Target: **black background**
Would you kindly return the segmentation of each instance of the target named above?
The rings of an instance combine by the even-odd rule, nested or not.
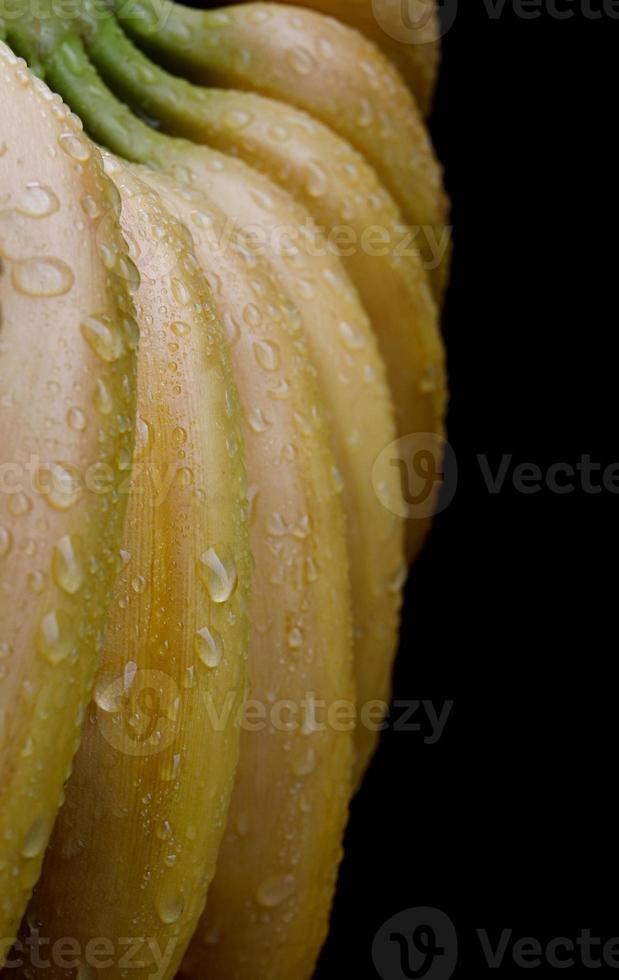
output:
[[[396,699],[455,699],[441,742],[427,746],[419,733],[388,731],[353,808],[330,936],[317,972],[317,980],[377,978],[371,955],[372,938],[386,918],[408,907],[434,906],[448,913],[456,927],[461,951],[456,976],[482,977],[487,971],[474,930],[487,927],[494,942],[506,927],[519,936],[576,938],[584,928],[607,939],[619,935],[614,888],[618,860],[616,806],[617,729],[616,632],[617,577],[615,567],[618,496],[608,493],[520,494],[508,483],[498,496],[488,493],[475,456],[483,452],[495,468],[506,452],[515,462],[578,464],[583,453],[605,466],[619,460],[616,420],[617,155],[616,150],[618,19],[589,20],[584,3],[564,1],[558,8],[576,11],[571,19],[520,20],[508,1],[501,18],[491,19],[482,0],[460,0],[456,21],[445,37],[442,73],[431,126],[453,202],[454,242],[453,281],[444,318],[451,382],[449,437],[459,463],[459,484],[455,500],[437,520],[429,543],[410,578],[395,684]],[[498,974],[521,976],[508,957]],[[554,976],[558,971],[541,965],[532,974]],[[587,976],[590,970],[575,966],[566,975]]]

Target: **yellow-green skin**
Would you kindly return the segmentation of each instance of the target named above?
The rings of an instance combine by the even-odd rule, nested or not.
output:
[[[111,596],[110,590],[117,571],[133,446],[137,333],[129,291],[135,275],[118,229],[118,199],[102,170],[100,156],[68,109],[0,41],[0,463],[4,480],[0,500],[0,893],[0,963],[5,959],[37,877],[78,742]]]
[[[249,707],[241,737],[241,755],[228,823],[206,909],[183,965],[184,975],[215,980],[236,980],[251,971],[252,980],[304,980],[312,975],[327,929],[349,803],[355,727],[350,596],[344,515],[328,430],[299,315],[263,262],[251,255],[241,231],[223,250],[218,246],[226,223],[214,199],[186,196],[170,180],[156,175],[148,178],[183,220],[192,224],[197,255],[213,285],[217,303],[227,325],[234,373],[244,411],[244,436],[249,487],[251,545],[255,566],[250,603]],[[339,702],[349,709],[346,725],[324,723]]]
[[[104,936],[108,954],[82,960],[82,967],[114,980],[124,977],[131,945],[131,974],[137,980],[173,978],[203,909],[224,828],[238,758],[240,710],[246,691],[247,603],[250,568],[238,401],[220,322],[215,314],[212,295],[193,255],[191,236],[169,213],[158,196],[124,166],[106,156],[106,166],[122,197],[122,227],[142,279],[134,300],[142,334],[138,367],[138,408],[134,476],[123,546],[123,561],[82,742],[23,933],[34,923],[52,945],[66,935],[76,938],[81,950]],[[33,970],[32,975],[68,979],[72,973],[57,965]]]

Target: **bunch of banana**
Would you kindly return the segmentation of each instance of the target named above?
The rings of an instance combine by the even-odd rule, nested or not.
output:
[[[448,271],[447,212],[440,171],[421,118],[430,101],[437,61],[435,4],[421,0],[415,53],[392,37],[381,44],[413,89],[373,43],[381,39],[365,0],[320,5],[320,11],[253,3],[200,12],[173,5],[161,22],[154,0],[107,8],[85,0],[63,17],[52,0],[39,0],[35,16],[25,0],[1,0],[0,88],[0,604],[0,961],[13,976],[152,978],[299,980],[311,977],[327,928],[350,797],[372,756],[378,726],[360,723],[365,705],[387,702],[407,563],[420,549],[429,521],[410,521],[405,535],[400,470],[385,450],[401,436],[422,432],[440,440],[447,398],[438,319]],[[377,24],[398,15],[387,3]]]

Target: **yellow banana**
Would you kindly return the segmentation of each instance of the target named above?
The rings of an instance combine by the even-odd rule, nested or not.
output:
[[[113,148],[177,177],[198,199],[193,202],[192,231],[199,219],[203,191],[223,209],[230,228],[252,229],[256,247],[265,254],[288,298],[294,302],[301,314],[329,418],[336,458],[342,472],[351,557],[357,691],[360,703],[388,697],[390,672],[396,646],[403,571],[401,519],[397,517],[400,494],[397,471],[380,454],[395,438],[391,404],[375,337],[356,295],[341,266],[314,227],[306,210],[265,178],[239,161],[210,150],[152,132],[111,96],[86,59],[82,46],[70,41],[60,45],[49,66],[55,82],[101,140],[115,144]],[[365,768],[375,740],[373,733],[359,727],[359,772]],[[407,338],[407,325],[400,320],[394,327]],[[380,456],[379,471],[372,464]]]
[[[187,976],[231,980],[251,972],[252,980],[303,980],[310,977],[326,932],[350,791],[351,739],[353,701],[348,571],[343,516],[328,435],[297,313],[237,233],[222,248],[223,215],[203,197],[200,211],[167,177],[143,175],[183,220],[193,224],[196,253],[211,281],[228,330],[235,377],[245,412],[244,430],[251,511],[251,543],[255,566],[250,608],[250,700],[241,739],[241,757],[228,825],[206,911],[182,969]],[[348,712],[347,723],[333,722],[335,710]]]
[[[384,51],[399,70],[409,85],[424,116],[429,114],[438,73],[440,57],[440,25],[436,0],[371,0],[289,0],[293,4],[312,8],[325,14],[332,16],[358,30]]]
[[[391,669],[397,646],[401,589],[404,581],[403,528],[396,503],[400,492],[397,471],[385,461],[373,472],[374,461],[396,437],[392,406],[385,378],[385,372],[369,322],[339,262],[310,223],[308,214],[282,191],[242,163],[215,152],[168,141],[165,169],[183,171],[197,191],[186,190],[185,197],[194,225],[201,220],[202,193],[215,202],[235,228],[253,230],[255,250],[263,249],[284,293],[298,309],[327,414],[347,522],[351,575],[356,687],[360,706],[373,699],[389,700]],[[360,724],[357,738],[358,776],[365,770],[375,744],[376,734]],[[386,497],[392,501],[391,510],[383,505]],[[381,499],[375,486],[381,483]],[[295,229],[306,230],[298,236]]]
[[[201,913],[224,827],[238,754],[240,710],[245,691],[249,562],[245,495],[237,401],[221,327],[213,312],[212,298],[193,255],[191,239],[165,209],[157,195],[117,162],[106,164],[122,197],[122,226],[142,278],[136,298],[141,334],[138,374],[138,438],[123,554],[124,560],[83,739],[25,926],[52,943],[68,935],[79,945],[78,966],[90,977],[101,966],[109,978],[133,977],[166,980],[174,975]],[[54,961],[27,974],[61,978],[66,972]]]
[[[449,205],[442,187],[442,172],[413,96],[386,57],[360,33],[315,11],[265,3],[240,4],[220,10],[194,10],[173,4],[162,23],[153,0],[143,0],[138,7],[119,4],[118,15],[126,29],[168,66],[197,82],[258,92],[305,110],[341,135],[365,156],[401,209],[407,222],[419,231],[419,243],[425,259],[434,261],[434,242],[444,240]],[[447,255],[430,277],[437,296],[441,297],[445,289],[449,265]]]
[[[445,367],[436,306],[431,295],[415,244],[403,225],[396,206],[362,157],[327,127],[285,104],[248,93],[198,88],[159,69],[138,52],[114,21],[98,22],[89,42],[89,53],[100,72],[120,96],[137,106],[166,130],[215,147],[241,158],[289,191],[307,209],[339,255],[371,319],[387,369],[387,377],[395,402],[399,434],[428,433],[442,434],[446,399]],[[204,161],[189,145],[162,141],[152,137],[144,154],[156,165],[171,166],[181,173]],[[414,520],[408,525],[408,552],[411,559],[419,552],[429,521]],[[206,183],[218,179],[207,174]],[[206,178],[194,179],[198,187]],[[446,251],[446,240],[439,247]]]
[[[118,205],[97,153],[68,109],[0,41],[0,470],[3,476],[0,497],[0,909],[0,963],[4,962],[37,876],[77,745],[108,608],[121,538],[126,498],[121,491],[130,469],[134,432],[136,331],[127,281],[134,274],[118,229]],[[104,229],[94,221],[99,214],[107,215]]]

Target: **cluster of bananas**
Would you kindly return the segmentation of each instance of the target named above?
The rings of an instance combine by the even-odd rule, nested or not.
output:
[[[427,521],[403,522],[401,474],[383,450],[404,435],[442,432],[447,392],[438,318],[449,256],[433,264],[430,243],[445,236],[447,203],[424,121],[438,68],[435,0],[417,0],[419,44],[398,43],[399,3],[383,0],[377,24],[369,0],[316,0],[317,10],[257,2],[202,11],[146,0],[123,5],[2,0],[0,17],[0,965],[17,977],[90,980],[98,976],[168,980],[177,973],[214,980],[302,980],[311,976],[327,930],[349,800],[371,757],[382,705],[388,697],[406,569],[423,542]],[[404,229],[416,229],[418,248],[400,248]]]

